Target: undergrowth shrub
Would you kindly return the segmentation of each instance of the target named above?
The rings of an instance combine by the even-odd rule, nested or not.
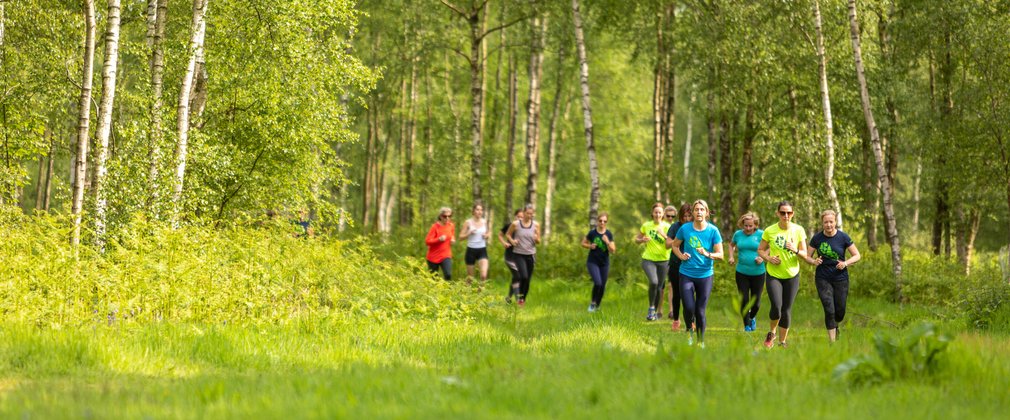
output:
[[[1010,332],[1010,285],[1003,280],[1000,272],[994,261],[993,266],[976,270],[974,274],[967,279],[959,294],[958,307],[963,309],[967,324],[973,328],[1001,332]]]
[[[142,220],[134,221],[129,229],[111,235],[104,254],[87,244],[74,249],[69,244],[69,220],[54,215],[20,216],[7,213],[0,220],[0,312],[4,320],[52,327],[91,322],[112,324],[167,321],[210,323],[284,323],[294,319],[352,319],[360,317],[447,319],[469,319],[483,306],[481,296],[461,297],[472,292],[466,287],[436,279],[416,260],[388,260],[377,255],[365,237],[346,241],[321,237],[309,239],[293,237],[286,222],[218,228],[207,225],[184,226],[178,229]]]
[[[874,337],[875,354],[856,356],[836,366],[833,372],[833,379],[854,385],[873,385],[895,380],[916,379],[929,376],[938,372],[942,356],[944,355],[952,338],[948,335],[937,332],[932,324],[924,323],[914,328],[905,337],[889,337],[877,332]]]

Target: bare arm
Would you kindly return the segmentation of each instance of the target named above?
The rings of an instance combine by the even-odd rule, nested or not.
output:
[[[737,252],[737,248],[735,242],[730,242],[729,245],[729,251],[727,259],[727,261],[730,265],[734,265],[736,261],[735,260],[735,256]]]
[[[690,255],[681,251],[679,246],[684,242],[678,238],[674,238],[672,242],[672,250],[676,257],[682,261],[686,261],[690,259]]]
[[[857,262],[861,259],[861,255],[858,250],[854,243],[847,248],[847,250],[851,255],[848,259],[839,262],[836,268],[843,269]]]
[[[514,238],[513,236],[515,231],[516,231],[516,224],[514,221],[509,227],[505,235],[509,243],[513,245],[513,246],[517,244],[517,242]]]
[[[766,240],[762,239],[759,245],[758,252],[759,256],[764,260],[769,263],[774,265],[778,265],[781,263],[781,259],[775,255],[774,257],[770,256],[770,248],[769,244]]]

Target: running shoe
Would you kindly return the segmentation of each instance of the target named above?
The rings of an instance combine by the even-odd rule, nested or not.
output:
[[[597,308],[596,304],[592,303],[590,303],[588,308],[588,312],[592,313],[596,311],[597,309]]]
[[[646,320],[649,321],[654,321],[657,319],[656,312],[654,308],[650,308],[647,315]]]
[[[668,313],[668,319],[673,320],[674,320],[675,314],[676,313],[672,311]]]
[[[772,348],[774,344],[775,334],[774,332],[768,332],[766,338],[764,342],[764,345],[766,349],[770,349]]]
[[[756,331],[756,319],[754,318],[750,318],[748,321],[748,325],[750,328],[749,332],[750,331]]]
[[[520,308],[524,308],[525,306],[525,299],[520,298],[520,299],[517,300],[517,304]]]
[[[781,342],[781,341],[777,344],[784,349],[788,348],[789,346],[787,342]]]
[[[705,348],[705,344],[702,340],[700,343],[699,341],[699,347],[700,349],[704,349]]]
[[[508,296],[505,298],[505,302],[507,305],[511,305],[513,303],[512,296]]]
[[[754,331],[754,329],[750,324],[748,321],[744,326],[744,331],[746,332],[750,332]]]
[[[693,332],[689,331],[688,334],[688,338],[687,342],[688,346],[692,346],[694,342],[693,337]]]
[[[674,320],[671,325],[671,329],[674,333],[675,332],[679,331],[681,324],[680,320]]]

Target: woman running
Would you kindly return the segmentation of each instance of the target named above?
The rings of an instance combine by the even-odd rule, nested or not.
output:
[[[679,331],[680,325],[681,304],[682,300],[680,290],[680,275],[679,271],[681,260],[675,256],[670,259],[670,265],[668,271],[668,280],[670,284],[669,291],[669,317],[672,321],[671,328],[674,332]],[[675,213],[671,213],[670,207],[667,208],[665,216],[666,221],[674,224],[668,229],[666,243],[668,248],[672,248],[673,240],[681,226],[691,223],[692,217],[692,203],[684,203]],[[683,251],[683,245],[681,245],[681,251]]]
[[[478,290],[482,290],[487,279],[488,267],[487,240],[490,236],[490,231],[488,227],[488,223],[483,217],[483,206],[480,204],[475,204],[472,209],[472,217],[464,222],[459,238],[467,237],[467,247],[465,257],[465,261],[467,269],[467,281],[469,285],[475,273],[475,266],[479,269],[480,279]]]
[[[822,231],[814,235],[810,241],[811,257],[815,252],[819,256],[812,261],[816,265],[815,280],[816,288],[824,310],[825,324],[830,342],[834,342],[838,336],[840,322],[844,319],[849,285],[849,276],[847,268],[861,259],[860,253],[851,239],[847,234],[836,228],[837,213],[832,210],[826,210],[821,213]],[[845,257],[846,251],[852,256],[847,259]]]
[[[655,203],[652,208],[651,214],[653,220],[644,223],[634,241],[639,244],[645,243],[646,247],[642,254],[642,260],[641,265],[649,281],[649,307],[646,320],[651,321],[658,320],[661,315],[657,313],[657,308],[661,302],[663,286],[666,280],[670,256],[670,251],[665,245],[667,237],[666,233],[671,226],[663,220],[665,210],[663,203]]]
[[[425,239],[426,244],[429,249],[426,258],[430,272],[436,272],[441,268],[445,280],[451,280],[452,268],[452,253],[451,246],[455,241],[455,227],[451,220],[452,214],[452,210],[447,207],[442,207],[439,212],[438,220],[431,227]]]
[[[681,290],[685,313],[685,321],[687,325],[696,324],[696,329],[688,328],[688,345],[693,344],[692,332],[696,334],[699,345],[704,349],[704,335],[707,323],[706,308],[712,289],[714,277],[714,260],[723,258],[722,238],[717,228],[706,221],[710,213],[708,205],[704,200],[697,200],[692,204],[693,223],[682,225],[673,241],[672,250],[676,257],[682,261],[679,269]],[[680,250],[684,243],[684,251]]]
[[[500,230],[498,234],[498,239],[504,248],[504,262],[511,274],[511,281],[507,283],[508,289],[508,294],[506,300],[506,304],[512,304],[514,292],[511,284],[518,282],[518,271],[515,260],[512,243],[507,239],[506,234],[513,223],[522,219],[523,209],[515,210],[513,219],[506,222]]]
[[[513,293],[517,298],[517,304],[523,308],[529,292],[531,279],[534,270],[536,249],[536,245],[540,243],[540,225],[533,220],[534,214],[533,204],[526,204],[522,218],[512,224],[506,234],[507,239],[512,243],[515,262],[517,267],[518,281],[512,284]]]
[[[588,232],[581,242],[581,247],[589,249],[586,265],[590,276],[594,284],[588,311],[595,312],[601,304],[608,278],[609,268],[609,255],[617,250],[613,239],[613,235],[606,227],[609,220],[608,212],[601,212],[597,217],[597,226]]]
[[[778,223],[764,229],[758,251],[759,256],[767,262],[766,269],[767,273],[766,286],[771,305],[770,312],[770,330],[765,337],[764,346],[771,349],[777,336],[782,347],[787,347],[788,330],[791,322],[791,309],[799,288],[800,259],[812,263],[807,255],[805,230],[800,226],[791,222],[794,214],[792,204],[787,201],[781,201],[777,207]],[[775,335],[778,327],[778,336]]]
[[[749,332],[756,330],[756,317],[758,313],[762,290],[765,285],[766,270],[764,260],[757,252],[761,241],[763,230],[756,227],[761,223],[759,218],[755,213],[749,212],[739,218],[737,225],[740,229],[735,232],[730,243],[728,258],[728,263],[736,266],[735,279],[741,298],[741,305],[740,312],[743,318],[744,330]],[[739,264],[734,257],[739,251]]]

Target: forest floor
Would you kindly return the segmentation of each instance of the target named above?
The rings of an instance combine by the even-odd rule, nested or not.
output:
[[[763,299],[757,332],[745,332],[733,311],[728,284],[720,284],[709,306],[706,348],[688,344],[686,332],[671,332],[669,321],[646,322],[645,292],[639,284],[610,284],[601,311],[588,313],[589,281],[535,280],[525,309],[504,304],[505,283],[494,283],[480,296],[461,285],[450,290],[461,299],[472,299],[488,306],[470,319],[454,321],[377,316],[346,322],[293,322],[283,325],[252,326],[155,323],[131,327],[103,325],[51,328],[0,322],[0,418],[414,418],[418,417],[531,418],[645,417],[650,418],[1005,418],[1010,400],[1010,338],[971,332],[950,324],[936,327],[953,338],[931,369],[916,365],[921,347],[899,348],[896,354],[881,356],[874,345],[876,332],[899,342],[932,313],[931,309],[852,297],[839,342],[828,344],[820,306],[806,281],[797,300],[788,348],[765,349],[761,342],[768,327],[767,296]],[[879,361],[877,383],[859,385],[833,378],[836,367],[858,355]],[[907,363],[908,369],[884,365]]]

